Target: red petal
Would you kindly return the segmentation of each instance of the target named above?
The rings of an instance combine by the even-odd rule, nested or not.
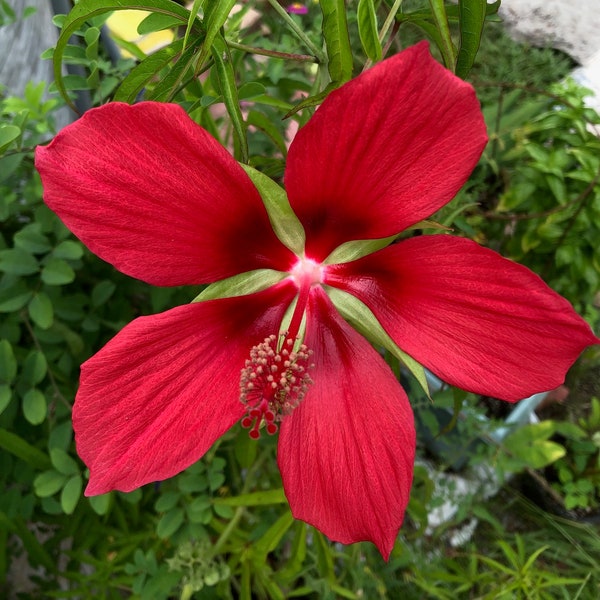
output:
[[[402,522],[411,487],[415,447],[415,432],[412,412],[405,393],[384,361],[370,345],[341,319],[322,290],[318,288],[313,293],[308,310],[306,344],[312,349],[315,366],[310,373],[314,382],[302,403],[282,423],[278,449],[278,461],[286,494],[294,516],[315,526],[333,540],[346,544],[366,540],[374,542],[384,557],[388,558]]]
[[[292,260],[291,253],[276,239],[258,192],[240,166],[214,138],[191,120],[179,105],[145,102],[135,105],[113,103],[88,111],[80,120],[61,131],[49,146],[36,148],[36,165],[42,177],[45,202],[92,251],[124,273],[156,285],[180,285],[210,282],[242,272],[265,267],[286,271]]]
[[[367,304],[399,347],[449,383],[473,392],[513,401],[526,397],[534,393],[554,389],[563,382],[566,372],[586,346],[599,342],[583,319],[578,316],[568,302],[552,290],[530,270],[468,240],[444,235],[415,237],[351,263],[329,267],[327,282],[350,292]]]
[[[86,494],[95,495],[114,489],[129,491],[144,484],[173,476],[200,458],[216,440],[242,416],[244,408],[239,399],[240,372],[252,346],[260,342],[270,333],[278,333],[283,315],[295,292],[290,283],[281,285],[253,295],[185,305],[158,315],[138,318],[126,327],[99,352],[82,366],[81,383],[72,413],[78,452],[92,472]]]
[[[486,130],[477,99],[471,86],[456,77],[431,57],[426,41],[382,62],[330,94],[305,127],[300,130],[290,148],[285,178],[289,200],[307,231],[307,255],[321,261],[338,245],[349,240],[377,238],[395,234],[429,216],[454,197],[476,164],[487,140]]]

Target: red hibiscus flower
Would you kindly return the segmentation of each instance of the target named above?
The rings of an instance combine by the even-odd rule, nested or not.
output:
[[[146,102],[131,106],[115,102],[90,111],[35,154],[47,204],[92,251],[126,274],[159,286],[208,283],[236,276],[227,290],[157,315],[137,318],[83,365],[73,416],[78,452],[91,471],[87,495],[133,488],[174,475],[200,458],[217,438],[241,420],[253,437],[279,429],[278,463],[292,512],[342,544],[369,539],[388,558],[409,499],[415,447],[413,417],[407,397],[380,354],[340,314],[360,324],[360,317],[369,308],[395,345],[454,386],[512,401],[557,386],[584,347],[599,341],[570,305],[527,269],[465,239],[443,235],[414,237],[355,258],[338,250],[345,242],[391,237],[431,215],[453,197],[470,174],[486,142],[486,131],[474,91],[431,58],[424,43],[382,62],[331,94],[291,144],[284,178],[289,201],[305,232],[305,242],[288,243],[283,226],[276,237],[259,193],[240,165],[178,106]],[[257,283],[250,294],[247,281]]]

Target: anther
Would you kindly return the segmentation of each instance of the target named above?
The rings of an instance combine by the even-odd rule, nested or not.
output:
[[[281,333],[281,350],[277,350],[277,338],[274,334],[265,338],[263,342],[253,347],[250,352],[250,359],[245,361],[245,367],[241,370],[240,385],[240,400],[247,406],[247,414],[241,419],[241,425],[249,430],[249,436],[253,439],[259,439],[262,425],[271,436],[277,432],[279,423],[298,406],[303,399],[308,388],[313,383],[307,371],[313,366],[308,362],[312,353],[303,343],[294,351],[295,341]]]

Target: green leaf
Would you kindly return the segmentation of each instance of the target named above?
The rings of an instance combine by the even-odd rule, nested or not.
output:
[[[101,516],[105,515],[108,511],[110,505],[111,493],[107,493],[98,496],[88,497],[88,500],[91,506],[95,513]]]
[[[431,398],[424,367],[398,347],[385,331],[371,310],[356,297],[337,288],[325,286],[325,290],[333,303],[340,312],[352,325],[359,332],[377,346],[383,347],[394,355],[415,377],[429,398]]]
[[[81,495],[83,485],[81,475],[75,475],[69,479],[62,489],[60,500],[61,506],[65,514],[72,514],[74,511]]]
[[[487,0],[459,0],[459,22],[460,40],[455,72],[458,77],[465,78],[468,74],[473,64],[478,51],[485,21],[487,8]]]
[[[32,296],[32,292],[27,290],[26,287],[19,282],[18,284],[0,292],[0,313],[6,313],[18,311],[27,304]]]
[[[212,499],[213,505],[242,506],[257,506],[279,504],[284,504],[288,502],[282,488],[270,490],[250,493],[232,497],[216,497]]]
[[[150,81],[180,53],[183,46],[183,41],[179,39],[174,41],[170,44],[154,52],[145,58],[130,71],[120,84],[115,93],[114,101],[133,103],[138,95],[147,85]]]
[[[29,275],[38,272],[39,268],[38,262],[32,254],[19,248],[0,250],[0,271],[15,275]]]
[[[165,512],[175,508],[181,498],[181,493],[178,491],[169,491],[162,494],[155,504],[155,510],[158,512]]]
[[[281,155],[285,158],[287,154],[287,148],[285,139],[273,121],[264,114],[256,110],[249,110],[246,121],[247,125],[251,125],[260,130],[273,141]]]
[[[535,469],[543,468],[561,458],[566,454],[566,450],[562,445],[548,440],[556,431],[553,421],[543,421],[539,423],[526,425],[507,436],[504,441],[504,445],[510,449],[510,453],[515,457],[519,459],[526,465]]]
[[[379,39],[376,13],[374,4],[374,0],[359,0],[357,11],[358,30],[361,43],[367,57],[374,62],[380,61],[382,57],[382,48]]]
[[[206,287],[192,302],[196,302],[228,297],[233,297],[251,294],[268,288],[283,280],[289,274],[267,269],[260,269],[255,271],[239,274],[223,280],[218,281]]]
[[[67,452],[59,448],[52,448],[50,451],[50,457],[52,464],[57,471],[65,475],[70,476],[78,474],[80,470],[77,461],[70,456]]]
[[[38,470],[44,469],[48,469],[51,465],[49,457],[43,452],[30,444],[17,435],[4,429],[0,429],[0,447],[25,462],[32,467]]]
[[[11,401],[12,393],[11,387],[6,384],[0,384],[0,415],[4,411]]]
[[[137,28],[137,34],[144,35],[154,32],[181,26],[181,19],[179,16],[175,17],[168,15],[152,12],[140,22]]]
[[[83,248],[82,243],[71,240],[65,240],[58,244],[52,252],[53,256],[58,259],[77,260],[83,256]]]
[[[156,532],[157,536],[163,539],[166,539],[172,536],[179,528],[183,523],[185,514],[183,508],[176,508],[164,514],[159,521],[156,528]]]
[[[54,77],[57,89],[69,106],[75,110],[75,106],[68,95],[62,70],[62,62],[65,49],[70,39],[84,23],[94,17],[111,11],[135,9],[148,11],[179,18],[182,23],[187,23],[189,12],[182,6],[171,0],[134,0],[124,3],[120,0],[80,0],[64,19],[61,33],[57,42],[53,57],[54,71]]]
[[[290,206],[285,190],[267,176],[253,168],[242,164],[243,168],[259,191],[275,233],[282,243],[298,256],[302,256],[304,252],[305,240],[304,228]]]
[[[287,508],[280,518],[264,533],[258,541],[253,544],[252,549],[252,560],[258,565],[264,565],[267,555],[275,549],[283,536],[294,522],[294,518]]]
[[[17,362],[11,344],[8,340],[0,340],[0,382],[7,383],[12,382],[16,376],[17,370]]]
[[[246,133],[246,128],[240,107],[236,82],[236,75],[234,71],[229,49],[223,37],[219,35],[214,38],[212,49],[212,56],[216,73],[224,103],[230,118],[233,128],[236,146],[239,150],[239,157],[241,163],[248,163],[248,149]]]
[[[28,307],[28,313],[33,322],[42,329],[47,329],[52,326],[54,319],[54,312],[52,303],[49,297],[43,292],[39,292],[30,300]]]
[[[451,38],[444,0],[429,0],[435,26],[439,34],[439,38],[435,40],[443,57],[444,64],[449,70],[454,71],[455,67],[455,48]]]
[[[344,243],[338,247],[325,259],[324,264],[339,264],[353,261],[388,246],[393,241],[399,236],[397,234],[389,237],[369,240],[357,240]]]
[[[218,2],[204,2],[204,16],[203,23],[206,28],[206,35],[200,55],[199,54],[198,66],[200,69],[212,50],[214,52],[213,46],[218,37],[220,37],[219,33],[237,0],[221,0]],[[219,51],[223,51],[222,46]]]
[[[0,153],[4,152],[21,134],[21,129],[14,125],[2,125],[0,128]]]
[[[39,425],[45,420],[47,413],[47,408],[46,399],[43,393],[33,387],[23,395],[22,407],[24,415],[28,422],[34,425]]]
[[[266,91],[265,86],[255,81],[251,81],[244,84],[239,88],[238,93],[238,97],[240,100],[244,100],[257,97],[263,95]]]
[[[51,245],[47,237],[41,233],[39,224],[36,223],[26,226],[14,235],[14,239],[15,247],[19,248],[31,254],[42,253],[48,252],[51,248]]]
[[[102,305],[108,301],[113,294],[116,289],[116,284],[109,280],[103,280],[94,286],[91,293],[91,298],[92,306],[97,307]]]
[[[332,81],[339,85],[351,79],[353,63],[346,16],[346,8],[344,0],[321,0],[320,5],[323,15],[323,22],[322,29],[327,49],[328,63],[328,71]]]
[[[43,498],[52,496],[62,488],[67,480],[66,476],[52,469],[42,473],[35,478],[33,483],[35,494],[39,497]]]
[[[75,273],[71,266],[68,263],[61,259],[54,258],[49,260],[42,270],[41,277],[42,281],[48,285],[63,285],[71,283],[75,278]]]
[[[32,350],[24,361],[20,378],[22,382],[29,386],[35,386],[43,380],[47,372],[47,363],[45,355],[41,352],[37,350]]]

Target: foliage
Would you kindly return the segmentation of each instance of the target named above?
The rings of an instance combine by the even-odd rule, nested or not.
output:
[[[44,100],[44,85],[29,85],[23,98],[0,99],[0,481],[5,491],[0,497],[0,582],[19,552],[44,574],[35,581],[43,597],[256,598],[312,597],[317,598],[455,597],[466,592],[489,598],[499,580],[518,597],[556,597],[550,590],[578,583],[591,589],[581,572],[570,578],[541,564],[552,550],[509,534],[485,554],[472,548],[458,557],[445,535],[474,511],[499,537],[506,534],[491,513],[475,498],[463,502],[455,518],[432,534],[428,529],[431,510],[440,504],[435,482],[426,469],[417,467],[408,523],[387,566],[367,544],[347,548],[328,542],[320,533],[291,518],[274,465],[272,439],[258,448],[244,433],[230,432],[204,459],[171,480],[127,494],[115,492],[91,499],[81,496],[87,474],[74,449],[70,412],[76,389],[79,365],[133,318],[190,301],[201,290],[153,288],[123,276],[88,252],[43,204],[41,185],[33,166],[33,148],[55,135],[53,113],[60,100]],[[380,60],[409,23],[432,40],[448,66],[466,76],[475,59],[484,24],[485,2],[442,3],[350,2],[327,0],[308,4],[308,16],[289,15],[275,2],[245,3],[239,13],[230,14],[233,2],[193,3],[191,11],[170,0],[80,0],[70,14],[55,19],[64,29],[56,48],[44,54],[54,59],[58,89],[69,103],[84,97],[91,106],[110,100],[132,102],[139,98],[178,102],[241,160],[274,178],[282,176],[289,137],[324,97],[371,61]],[[590,316],[597,252],[592,246],[600,207],[595,189],[578,199],[596,178],[598,141],[587,133],[585,123],[596,118],[583,108],[580,90],[569,87],[560,111],[555,97],[535,101],[535,119],[517,119],[517,129],[505,113],[517,103],[487,109],[495,140],[467,194],[442,219],[540,270],[548,263],[547,281]],[[108,13],[133,6],[151,11],[139,32],[175,29],[174,41],[150,56],[131,43],[117,40],[135,58],[113,60],[102,45],[101,32]],[[470,465],[490,459],[499,448],[477,444],[477,452],[468,446],[487,434],[475,407],[456,428]],[[451,390],[445,401],[449,409],[476,403]],[[506,235],[505,222],[493,217],[508,214],[517,221],[513,233]],[[244,24],[251,7],[260,9],[260,22]],[[63,64],[84,68],[79,74],[62,74]],[[536,220],[517,216],[554,211]],[[2,1],[0,17],[14,19]],[[521,464],[531,464],[532,456],[525,454]],[[446,436],[446,423],[434,432]],[[483,197],[492,188],[499,196]]]

